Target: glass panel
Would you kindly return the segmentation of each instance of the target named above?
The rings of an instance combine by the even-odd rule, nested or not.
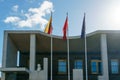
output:
[[[75,60],[74,64],[74,68],[77,69],[82,69],[82,61],[80,60]]]
[[[66,60],[59,60],[58,65],[58,72],[61,73],[66,73]]]
[[[92,61],[91,65],[92,69],[92,73],[97,73],[97,63],[98,62]]]
[[[118,61],[116,60],[111,60],[111,69],[112,73],[116,73],[114,74],[118,73]]]

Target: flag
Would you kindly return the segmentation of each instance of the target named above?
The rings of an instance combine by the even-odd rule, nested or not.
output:
[[[63,31],[63,39],[66,40],[67,39],[66,34],[67,36],[68,26],[68,14],[67,16],[64,24]]]
[[[81,38],[85,38],[85,13],[84,15],[82,27],[81,34]]]
[[[52,14],[50,18],[50,19],[47,24],[44,31],[45,33],[50,34],[52,33]]]

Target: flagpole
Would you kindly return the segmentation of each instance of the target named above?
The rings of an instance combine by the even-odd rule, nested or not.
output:
[[[69,38],[68,40],[69,33],[69,29],[67,29],[67,53],[68,57],[67,55],[68,67],[68,80],[70,80],[70,59],[69,56],[70,58],[69,53]],[[67,14],[67,19],[68,17],[68,12]]]
[[[53,72],[52,74],[53,68],[53,41],[52,32],[51,34],[51,80],[53,79]],[[52,16],[52,10],[51,12],[51,18]],[[52,21],[51,24],[52,26]]]
[[[68,56],[67,60],[68,58],[68,80],[70,80],[70,64],[69,51],[69,40],[67,36],[67,50],[68,54],[67,52]],[[68,36],[68,32],[67,30],[67,34]]]
[[[86,68],[85,66],[86,72],[86,80],[88,80],[88,67],[87,62],[88,64],[87,60],[88,62],[87,57],[87,44],[86,35],[86,31],[85,32],[85,62]],[[84,12],[84,18],[86,16]],[[85,22],[84,25],[86,25]],[[86,26],[85,29],[86,30]]]
[[[51,76],[51,80],[52,80],[53,73],[52,72],[53,71],[52,67],[53,63],[52,64],[53,58],[53,45],[52,32],[52,10],[51,12],[51,16],[45,28],[44,32],[48,34],[50,34],[51,41],[51,45],[50,43],[51,47],[50,53],[52,54],[50,54],[51,60],[51,66],[50,64],[51,67],[51,71],[50,70],[51,75],[49,76]]]
[[[88,74],[87,61],[87,44],[86,37],[86,33],[85,35],[85,62],[86,68],[85,66],[86,70],[86,80],[88,80]]]
[[[52,33],[51,35],[51,80],[52,80],[53,72],[52,74],[53,68],[52,69],[53,65],[52,67],[53,62],[52,64],[53,58],[53,42]]]
[[[85,79],[88,80],[88,69],[87,62],[88,64],[87,60],[88,62],[87,57],[87,42],[86,33],[86,29],[85,18],[85,14],[84,12],[83,24],[82,25],[81,38],[85,39],[84,40],[84,46],[85,50],[84,48],[85,52],[85,60],[84,58],[85,62],[85,71],[86,75],[85,73]]]

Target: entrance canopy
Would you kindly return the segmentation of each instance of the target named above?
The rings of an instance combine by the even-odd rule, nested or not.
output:
[[[21,30],[23,31],[18,31],[19,30],[15,31],[4,31],[7,32],[9,37],[13,42],[17,48],[20,52],[29,52],[30,50],[30,34],[35,34],[36,36],[36,52],[50,52],[51,46],[51,35],[47,34],[43,32],[34,30],[30,31],[29,30],[25,31]],[[117,34],[119,33],[120,35],[120,31],[107,31],[103,30],[105,31],[97,31],[87,34],[87,50],[90,52],[100,52],[100,34],[107,34],[107,37],[111,39],[111,37],[108,37],[112,35],[113,35],[117,33]],[[71,36],[73,37],[69,37],[70,51],[71,52],[84,52],[84,39],[81,39],[80,36]],[[53,41],[53,51],[56,52],[67,52],[67,40],[63,40],[62,37],[63,36],[60,36],[52,35]],[[111,45],[111,44],[112,43],[108,44]]]

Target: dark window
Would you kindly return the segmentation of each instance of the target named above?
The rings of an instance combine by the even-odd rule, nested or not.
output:
[[[101,75],[102,72],[102,62],[98,62],[98,70]]]
[[[74,68],[77,69],[82,69],[82,60],[75,60],[74,64]]]
[[[66,73],[67,69],[66,68],[66,60],[58,60],[58,73]]]
[[[119,65],[118,62],[119,61],[114,59],[112,60],[111,61],[111,70],[113,74],[117,74],[118,72],[119,67],[118,69],[119,66],[117,65]]]

